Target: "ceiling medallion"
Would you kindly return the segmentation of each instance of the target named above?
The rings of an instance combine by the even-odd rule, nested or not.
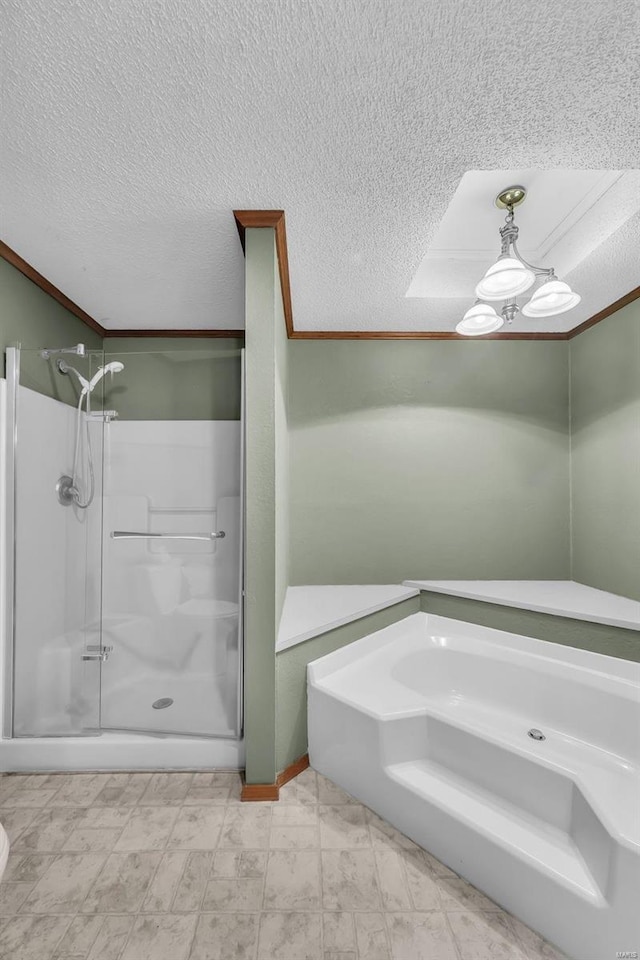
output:
[[[572,291],[569,285],[556,277],[553,268],[537,267],[525,261],[518,251],[517,244],[519,230],[514,221],[514,208],[525,200],[526,188],[516,184],[502,190],[495,199],[496,206],[507,211],[504,227],[500,228],[501,251],[497,260],[487,271],[476,287],[477,300],[456,326],[456,332],[466,336],[480,336],[497,331],[506,323],[511,324],[520,310],[525,317],[542,318],[558,315],[575,307],[580,301],[580,296]],[[517,303],[517,297],[530,289],[537,281],[539,285],[521,309]],[[498,300],[504,302],[499,314],[491,304]]]

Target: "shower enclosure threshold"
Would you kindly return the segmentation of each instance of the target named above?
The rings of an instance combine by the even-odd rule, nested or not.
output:
[[[0,772],[122,771],[136,770],[181,769],[241,769],[244,765],[244,744],[242,740],[151,734],[105,732],[95,737],[59,737],[41,738],[29,737],[0,740]]]

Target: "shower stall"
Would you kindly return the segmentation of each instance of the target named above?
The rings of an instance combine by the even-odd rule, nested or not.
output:
[[[85,350],[83,346],[7,350],[7,381],[1,381],[5,451],[3,549],[4,637],[0,763],[1,770],[185,768],[242,767],[243,356],[232,344],[190,346],[181,342],[179,350]]]

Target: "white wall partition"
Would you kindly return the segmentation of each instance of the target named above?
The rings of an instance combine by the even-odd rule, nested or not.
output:
[[[240,543],[240,421],[115,421],[105,426],[104,566],[103,644],[113,648],[102,669],[102,727],[143,730],[232,738],[239,733],[238,696],[239,557]],[[224,532],[224,537],[206,540],[207,534]],[[130,539],[113,534],[139,534]]]

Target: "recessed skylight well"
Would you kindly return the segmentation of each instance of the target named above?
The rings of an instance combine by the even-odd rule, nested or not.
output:
[[[532,321],[559,316],[579,305],[581,297],[567,280],[566,276],[610,238],[623,223],[640,210],[640,181],[638,171],[554,170],[467,171],[461,179],[431,243],[407,291],[405,297],[449,301],[475,297],[482,302],[471,305],[455,328],[460,333],[477,336],[501,328],[500,315],[515,327],[533,329]],[[507,186],[514,194],[504,194],[505,202],[500,202]],[[501,227],[502,250],[496,231]],[[558,328],[567,329],[564,316]],[[504,209],[510,211],[503,227]],[[517,209],[517,229],[514,220],[514,205]],[[501,311],[496,301],[504,301]],[[488,302],[497,308],[492,313]],[[536,279],[541,285],[534,289]]]

